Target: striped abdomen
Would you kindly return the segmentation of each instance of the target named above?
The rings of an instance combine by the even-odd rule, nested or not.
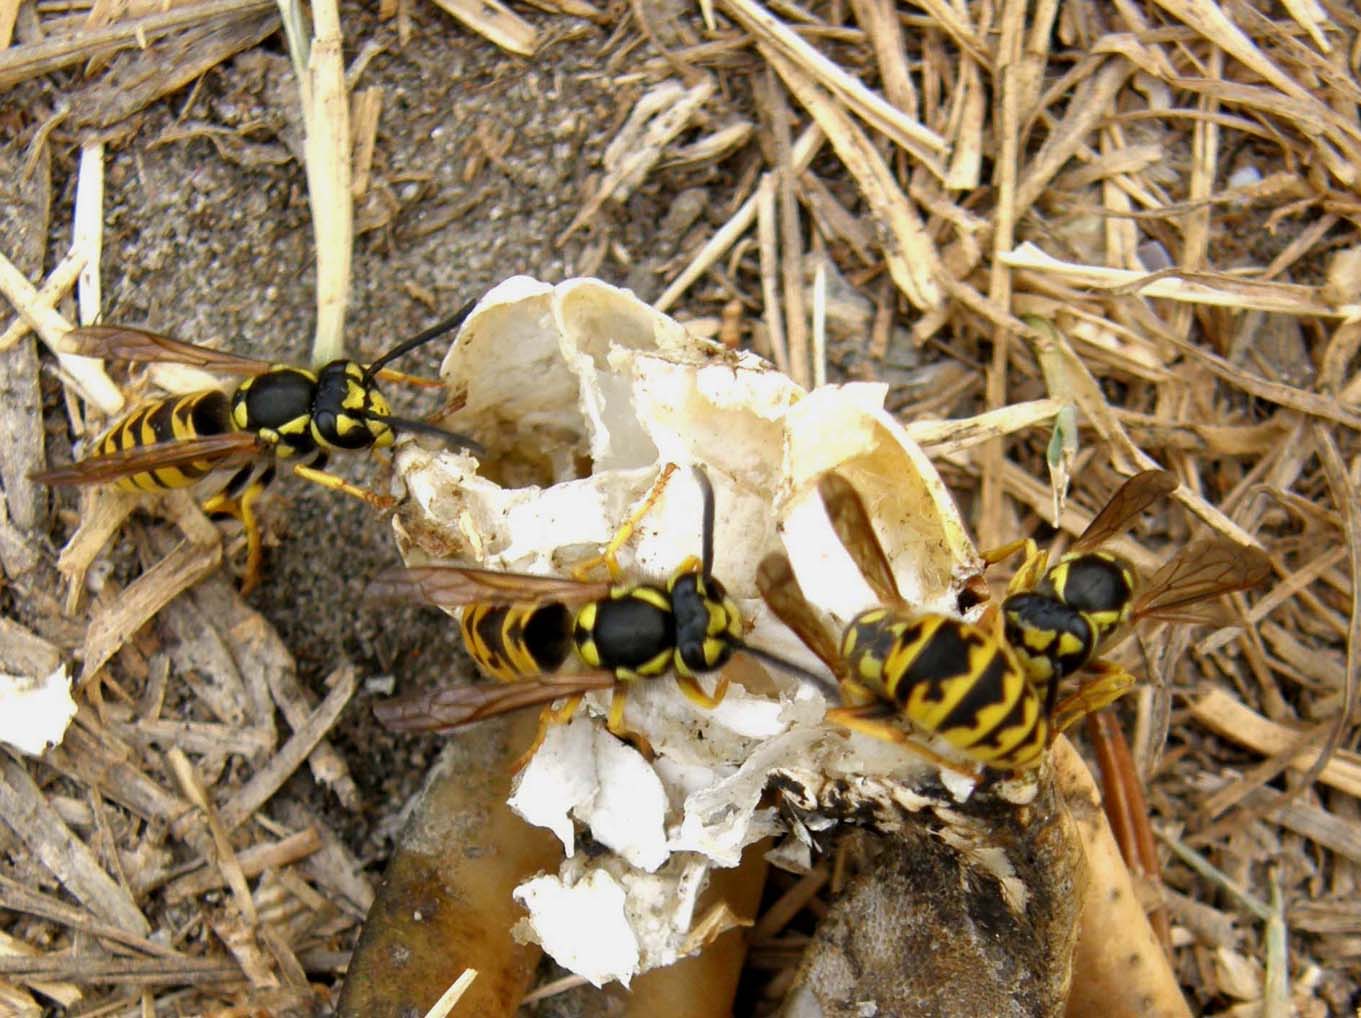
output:
[[[466,648],[482,670],[492,677],[509,682],[554,672],[563,664],[571,650],[572,612],[558,601],[538,604],[474,604],[464,609],[460,625]]]
[[[98,457],[163,442],[211,436],[231,431],[229,397],[220,390],[203,390],[176,397],[171,397],[139,407],[114,425],[97,443],[93,456]],[[170,467],[164,467],[119,477],[113,484],[126,491],[153,491],[189,487],[214,470],[211,459]]]
[[[909,616],[881,608],[859,614],[847,628],[840,648],[855,680],[894,705],[919,728],[938,735],[972,759],[993,767],[1021,770],[1038,765],[1048,738],[1048,722],[1042,703],[1010,650],[976,626],[947,616],[931,614]]]

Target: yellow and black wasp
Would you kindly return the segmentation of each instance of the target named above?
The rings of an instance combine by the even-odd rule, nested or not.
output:
[[[914,742],[905,730],[888,719],[901,715],[923,732],[938,736],[968,759],[998,770],[1025,771],[1039,765],[1048,740],[1049,719],[1010,646],[984,628],[941,613],[915,611],[904,602],[863,500],[849,481],[834,472],[821,477],[818,488],[833,529],[881,603],[853,617],[838,643],[803,593],[784,553],[767,555],[758,569],[757,585],[768,606],[839,679],[844,706],[828,712],[828,719],[840,726],[901,744],[945,767],[960,769]]]
[[[827,683],[827,679],[744,642],[745,620],[737,605],[713,575],[715,501],[712,486],[702,469],[694,468],[703,496],[702,555],[687,557],[664,585],[620,582],[614,554],[656,498],[674,468],[669,466],[640,511],[624,525],[600,559],[609,567],[612,579],[599,582],[511,573],[451,565],[402,568],[385,572],[371,582],[368,596],[379,599],[417,599],[443,608],[462,607],[461,627],[467,649],[482,670],[502,683],[452,687],[392,699],[374,706],[377,718],[393,730],[447,731],[519,708],[569,698],[559,711],[545,711],[536,740],[520,760],[528,760],[551,724],[569,720],[586,691],[613,689],[607,727],[614,734],[627,738],[622,717],[630,683],[671,673],[686,698],[707,710],[716,707],[726,695],[728,679],[720,676],[712,694],[706,693],[695,677],[719,670],[738,651],[815,682]],[[573,656],[584,670],[556,674]]]
[[[985,561],[996,563],[1024,548],[1026,559],[1011,580],[1001,606],[1005,634],[1035,688],[1042,691],[1056,731],[1063,731],[1086,714],[1116,700],[1136,682],[1125,669],[1096,657],[1141,620],[1200,623],[1208,619],[1188,610],[1193,605],[1231,592],[1249,589],[1263,583],[1271,573],[1270,560],[1260,550],[1218,538],[1191,543],[1141,585],[1136,570],[1125,560],[1101,546],[1126,530],[1144,509],[1173,492],[1179,483],[1170,471],[1147,470],[1126,480],[1064,555],[1050,567],[1047,552],[1039,550],[1033,539],[1023,539],[984,554]],[[1060,705],[1057,692],[1063,679],[1084,668],[1089,674],[1074,696]]]
[[[322,469],[329,453],[386,447],[399,431],[433,434],[454,444],[478,450],[474,441],[421,422],[393,416],[375,381],[386,363],[460,326],[476,304],[471,301],[454,315],[393,348],[366,367],[350,360],[335,360],[316,370],[268,362],[194,345],[140,329],[120,326],[86,326],[67,333],[66,348],[76,354],[138,362],[170,362],[247,377],[230,391],[207,389],[157,400],[134,409],[108,429],[88,456],[72,465],[33,474],[34,479],[52,485],[110,484],[128,492],[154,492],[202,484],[206,511],[236,516],[244,527],[248,556],[241,589],[247,593],[258,581],[262,545],[251,504],[273,477],[276,460],[291,460],[293,474],[362,499],[380,508],[389,508],[392,500],[354,485]]]

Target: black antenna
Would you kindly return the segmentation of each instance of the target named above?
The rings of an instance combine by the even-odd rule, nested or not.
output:
[[[825,689],[840,693],[840,686],[834,677],[822,675],[770,652],[753,646],[734,638],[729,641],[733,648],[754,658],[761,662],[797,676]]]
[[[703,499],[702,528],[702,577],[707,580],[711,579],[714,556],[715,526],[715,495],[711,484],[704,470],[695,464],[692,469],[701,488]]]
[[[472,299],[452,316],[430,327],[413,337],[399,344],[381,356],[367,367],[366,374],[370,380],[386,364],[416,348],[456,329],[463,323],[477,304],[477,299]]]
[[[486,448],[470,437],[443,429],[422,421],[377,414],[370,412],[364,412],[358,415],[364,419],[386,424],[401,431],[438,437],[453,445],[462,447],[479,456],[486,456]]]

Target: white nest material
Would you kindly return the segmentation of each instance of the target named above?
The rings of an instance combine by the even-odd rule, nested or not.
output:
[[[395,460],[410,497],[396,524],[409,563],[445,558],[495,569],[557,575],[600,551],[646,496],[668,462],[680,467],[619,555],[626,577],[663,582],[684,558],[700,552],[701,493],[687,467],[702,465],[717,494],[715,573],[747,615],[750,643],[820,671],[823,667],[765,609],[754,586],[757,564],[782,545],[810,599],[840,624],[872,603],[872,594],[833,534],[821,508],[815,479],[832,468],[846,475],[866,500],[906,600],[926,610],[954,611],[963,581],[982,567],[955,507],[931,463],[882,408],[885,385],[852,384],[807,393],[758,357],[690,337],[681,325],[622,290],[588,278],[551,285],[516,276],[488,293],[467,321],[443,364],[442,376],[463,407],[451,422],[489,447],[482,474],[471,455],[403,443]],[[565,846],[562,870],[523,884],[516,896],[529,908],[528,931],[562,964],[599,985],[675,961],[687,935],[709,866],[736,866],[744,847],[782,828],[775,810],[760,803],[771,770],[793,767],[911,777],[923,766],[896,747],[819,725],[826,706],[820,691],[788,675],[770,674],[740,655],[728,666],[735,682],[718,710],[705,711],[686,700],[670,678],[636,683],[630,691],[625,723],[648,738],[657,755],[650,761],[603,730],[609,695],[593,696],[573,724],[555,729],[521,776],[511,804],[528,821],[552,830]],[[581,828],[608,852],[588,858],[575,850]]]
[[[14,747],[27,754],[37,756],[52,746],[59,745],[77,709],[71,693],[71,680],[64,665],[60,665],[47,675],[39,676],[0,674],[0,741]]]

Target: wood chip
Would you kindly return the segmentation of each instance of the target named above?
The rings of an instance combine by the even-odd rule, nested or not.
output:
[[[863,133],[834,101],[791,63],[772,50],[763,50],[763,55],[774,66],[789,89],[815,119],[862,190],[878,221],[880,241],[889,270],[900,289],[914,306],[924,310],[938,308],[944,299],[939,280],[945,274],[935,249],[918,214],[896,183],[888,166]]]
[[[353,126],[354,146],[351,193],[355,200],[362,200],[368,189],[384,93],[378,86],[357,91],[352,96],[351,122]]]
[[[15,46],[0,52],[0,89],[7,89],[22,81],[78,63],[98,54],[106,55],[119,49],[145,45],[147,41],[171,31],[207,21],[230,21],[269,11],[274,7],[274,0],[206,0],[206,2],[182,6],[140,17],[121,20],[109,26],[78,33],[54,36],[41,42]]]
[[[1260,716],[1223,690],[1211,689],[1191,703],[1191,715],[1205,727],[1235,744],[1245,746],[1263,755],[1274,755],[1286,751],[1298,736],[1298,732]],[[1345,750],[1338,752],[1321,771],[1319,781],[1355,797],[1361,797],[1361,755]],[[1306,772],[1318,755],[1318,751],[1307,751],[1293,758],[1290,767]]]
[[[713,236],[657,300],[653,305],[659,310],[666,310],[674,304],[705,271],[720,260],[757,219],[759,199],[754,195],[744,201],[738,210]],[[803,132],[794,146],[792,155],[794,164],[801,172],[811,164],[825,138],[819,128],[811,127]]]
[[[555,240],[560,246],[597,213],[607,200],[623,202],[632,194],[661,159],[666,146],[688,126],[699,110],[714,94],[715,83],[707,77],[688,89],[673,81],[664,82],[641,97],[631,111],[628,119],[608,147],[604,157],[605,175],[569,225]]]
[[[108,415],[116,414],[123,406],[123,397],[96,359],[63,352],[62,339],[71,327],[57,312],[40,300],[39,293],[4,255],[0,253],[0,291],[56,355],[63,372],[76,388],[82,397]]]
[[[119,599],[92,617],[83,650],[84,659],[79,685],[89,682],[123,644],[175,597],[221,565],[222,550],[213,530],[214,543],[206,544],[183,541],[170,553],[125,589]]]
[[[121,123],[160,99],[181,90],[240,52],[250,49],[279,30],[279,18],[275,12],[263,11],[225,21],[219,19],[203,24],[190,26],[175,36],[159,39],[149,47],[117,56],[106,74],[95,80],[71,98],[71,119],[75,126],[90,129],[108,128]],[[82,304],[82,321],[87,313],[87,305]]]
[[[437,5],[470,29],[495,45],[520,56],[533,56],[539,45],[538,34],[534,27],[514,13],[498,0],[433,0]]]
[[[354,669],[344,664],[327,678],[331,690],[318,708],[266,764],[255,772],[253,776],[219,812],[225,829],[231,831],[241,825],[272,796],[304,761],[333,725],[355,691],[356,681]]]
[[[54,875],[72,895],[102,920],[144,937],[151,931],[150,924],[126,891],[104,870],[86,843],[66,827],[23,766],[10,758],[2,758],[0,765],[0,818],[22,840],[34,857]]]
[[[270,869],[279,869],[299,861],[322,848],[322,840],[315,825],[275,842],[260,843],[237,853],[236,858],[242,874],[248,878],[253,878]],[[163,890],[169,902],[180,902],[198,896],[225,885],[225,879],[219,870],[209,867],[199,870],[170,882]]]
[[[937,134],[867,89],[856,79],[834,64],[754,0],[723,0],[721,7],[762,43],[766,53],[778,53],[785,62],[833,93],[868,124],[910,153],[938,178],[944,176],[938,159],[946,144]]]

